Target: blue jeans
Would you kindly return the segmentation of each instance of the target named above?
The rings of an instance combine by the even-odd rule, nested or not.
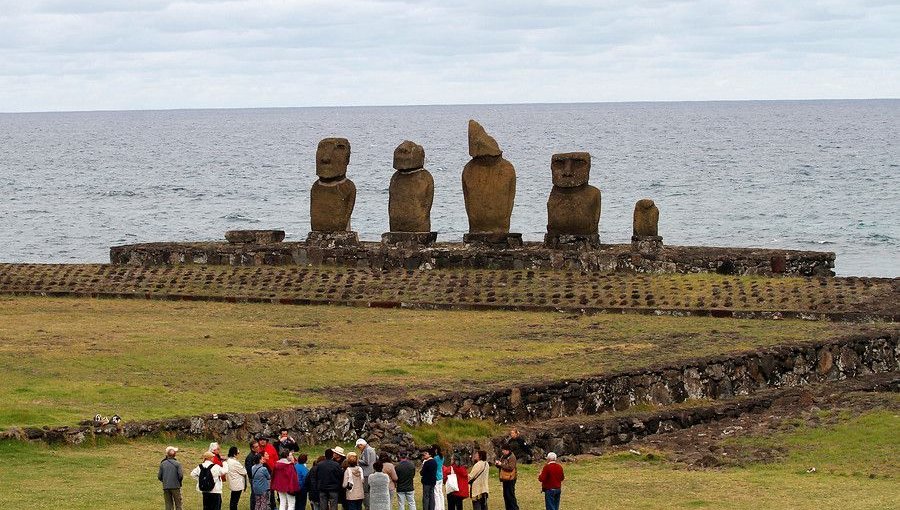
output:
[[[545,506],[546,510],[559,510],[561,495],[561,489],[549,489],[544,492],[545,500]]]

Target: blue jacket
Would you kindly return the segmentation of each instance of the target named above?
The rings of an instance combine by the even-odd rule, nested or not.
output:
[[[251,489],[253,494],[264,494],[269,491],[270,487],[271,474],[266,466],[262,464],[258,464],[251,470]]]
[[[302,491],[307,491],[307,487],[305,487],[305,483],[309,470],[305,464],[297,463],[294,465],[298,478],[299,485]]]

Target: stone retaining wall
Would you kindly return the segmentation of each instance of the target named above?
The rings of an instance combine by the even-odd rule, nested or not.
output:
[[[633,251],[631,245],[603,245],[595,249],[567,250],[548,249],[540,243],[528,243],[516,248],[501,248],[459,243],[439,243],[426,247],[416,248],[389,246],[381,243],[363,242],[356,246],[319,247],[305,242],[272,243],[263,245],[207,242],[203,243],[153,243],[118,246],[110,248],[110,259],[113,264],[146,266],[152,265],[200,264],[243,266],[278,265],[333,265],[377,269],[565,269],[587,271],[621,271],[651,273],[694,273],[703,272],[744,275],[833,276],[835,255],[831,252],[737,248],[663,246],[655,255]]]
[[[834,381],[875,373],[885,373],[900,370],[900,333],[870,334],[831,341],[789,345],[736,355],[704,358],[673,365],[609,374],[583,379],[464,394],[447,394],[421,399],[407,399],[388,402],[363,402],[329,407],[303,408],[257,413],[228,413],[153,421],[132,422],[95,428],[87,424],[78,427],[34,428],[7,431],[0,436],[34,440],[80,442],[90,435],[137,437],[164,433],[180,436],[242,440],[257,434],[275,434],[281,427],[288,428],[299,441],[310,444],[348,441],[363,436],[386,442],[403,440],[398,424],[419,425],[433,423],[435,419],[445,417],[488,419],[501,423],[521,422],[625,410],[637,404],[666,405],[692,399],[728,399],[770,388],[795,387],[817,382]]]

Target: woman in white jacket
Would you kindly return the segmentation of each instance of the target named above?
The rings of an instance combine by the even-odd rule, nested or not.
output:
[[[214,454],[206,451],[203,455],[203,462],[192,470],[190,474],[197,482],[197,490],[202,493],[203,510],[221,510],[222,498],[222,477],[228,474],[228,470],[227,465],[219,466],[213,462]],[[208,490],[203,490],[200,485],[201,481],[201,470],[210,472],[212,480],[212,488]]]
[[[246,490],[246,480],[247,472],[242,462],[237,459],[239,452],[237,446],[231,446],[228,452],[228,457],[225,463],[228,469],[227,478],[231,492],[229,504],[230,510],[238,510],[238,505],[243,491]]]

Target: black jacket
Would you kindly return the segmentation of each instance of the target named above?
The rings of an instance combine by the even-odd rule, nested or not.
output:
[[[304,484],[308,491],[310,501],[317,501],[319,493],[318,486],[318,471],[320,463],[318,463],[313,466],[310,469]]]
[[[252,472],[252,467],[259,463],[260,455],[257,453],[251,451],[245,459],[245,468],[248,474]]]
[[[339,464],[333,460],[329,459],[317,464],[317,490],[320,492],[342,492],[341,488],[343,480],[343,472]]]
[[[429,459],[423,463],[420,474],[421,482],[423,486],[432,486],[436,485],[437,479],[437,462],[433,459]]]

